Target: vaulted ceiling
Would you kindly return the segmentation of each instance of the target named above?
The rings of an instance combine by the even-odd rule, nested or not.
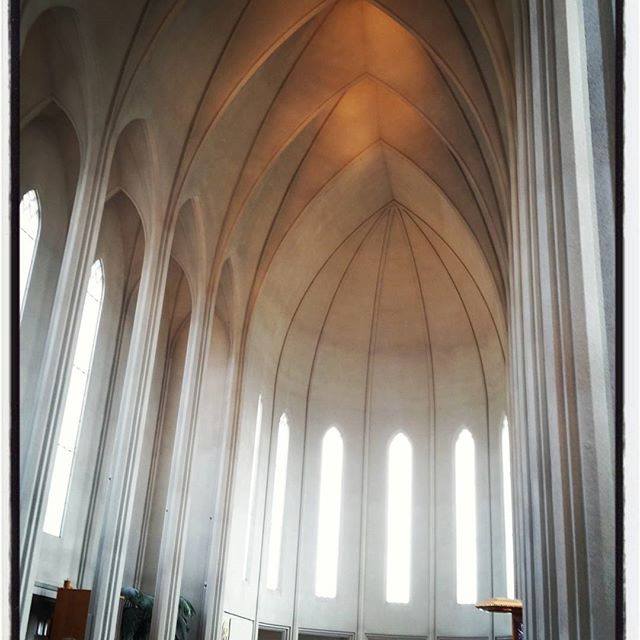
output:
[[[103,117],[126,168],[109,176],[110,191],[127,182],[127,192],[140,211],[147,233],[176,223],[174,254],[185,270],[193,287],[213,290],[226,260],[230,257],[242,307],[250,312],[278,253],[297,244],[298,252],[288,274],[292,285],[312,272],[358,225],[384,207],[394,206],[406,216],[444,227],[438,231],[479,283],[495,314],[506,304],[513,115],[511,3],[503,0],[441,0],[427,3],[410,0],[251,0],[216,2],[122,2],[118,12],[112,2],[51,9],[39,15],[43,5],[33,0],[24,4],[24,64],[30,78],[55,78],[24,87],[22,103],[23,121],[49,96],[68,113],[82,144],[97,144]]]

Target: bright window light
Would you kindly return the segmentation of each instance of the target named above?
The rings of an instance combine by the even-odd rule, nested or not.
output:
[[[277,590],[279,586],[281,550],[286,488],[289,441],[289,428],[286,414],[283,413],[279,422],[276,451],[275,466],[270,528],[268,555],[267,580],[267,589]]]
[[[343,441],[339,431],[335,427],[331,427],[324,435],[322,443],[317,545],[316,568],[315,595],[319,597],[330,598],[336,598],[340,529],[341,501],[343,462]]]
[[[40,208],[37,193],[33,190],[29,190],[23,196],[20,203],[19,214],[19,246],[20,262],[19,266],[20,270],[19,278],[20,312],[22,312],[26,291],[27,291],[35,255],[35,251],[39,235],[41,220]]]
[[[456,524],[457,600],[458,604],[475,604],[477,597],[476,498],[475,449],[473,437],[468,430],[464,429],[457,438],[455,449],[455,490]]]
[[[256,487],[262,424],[262,396],[259,394],[254,433],[253,449],[249,491],[247,518],[245,533],[244,565],[243,574],[244,580],[248,582],[249,574],[249,565],[251,536],[253,525]]]
[[[64,513],[69,490],[72,466],[79,431],[82,419],[99,320],[104,290],[103,281],[103,270],[101,261],[97,260],[92,267],[85,299],[64,408],[59,438],[57,445],[43,528],[44,532],[57,537],[61,535]]]
[[[511,468],[510,461],[510,442],[508,422],[505,416],[503,423],[502,432],[502,448],[503,495],[504,513],[505,542],[506,581],[507,589],[507,597],[511,598],[515,597],[514,554],[513,524],[512,503]]]
[[[387,542],[386,565],[386,602],[407,604],[410,599],[411,528],[412,512],[412,446],[405,434],[399,433],[393,439],[388,448],[387,493]]]

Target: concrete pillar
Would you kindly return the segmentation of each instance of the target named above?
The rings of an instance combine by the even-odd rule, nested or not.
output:
[[[107,495],[107,501],[100,539],[98,554],[99,559],[94,580],[86,637],[95,640],[115,639],[119,596],[121,589],[136,485],[140,463],[143,433],[162,314],[164,293],[169,263],[172,231],[165,229],[160,239],[151,237],[147,246],[123,386],[123,391],[114,443],[114,456]]]
[[[175,433],[167,499],[156,580],[155,598],[151,628],[151,638],[174,640],[182,575],[190,502],[190,485],[197,420],[197,409],[206,354],[208,321],[204,301],[200,295],[192,310],[177,425]]]
[[[614,449],[613,430],[611,330],[604,317],[614,276],[603,257],[613,253],[609,224],[613,225],[612,165],[600,160],[612,122],[604,116],[599,132],[590,131],[591,113],[598,89],[587,73],[589,65],[601,66],[606,74],[612,73],[602,52],[594,46],[612,47],[612,33],[606,33],[606,20],[592,24],[591,0],[568,0],[553,3],[531,0],[522,6],[518,30],[516,73],[518,110],[517,205],[514,211],[510,318],[512,395],[516,481],[519,580],[518,595],[524,601],[525,629],[528,639],[561,638],[595,639],[614,637]],[[594,30],[604,30],[594,39]]]
[[[87,285],[101,223],[105,185],[97,168],[98,162],[89,147],[85,162],[81,167],[66,245],[53,306],[41,374],[37,386],[33,391],[35,406],[31,441],[20,444],[28,449],[20,476],[20,586],[19,597],[21,638],[26,634],[45,510],[51,475],[68,380],[67,372],[71,364]]]

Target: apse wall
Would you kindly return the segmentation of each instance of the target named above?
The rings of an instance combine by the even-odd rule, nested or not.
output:
[[[504,326],[495,285],[475,240],[456,212],[434,186],[423,188],[426,199],[420,216],[392,196],[384,205],[385,186],[374,181],[328,192],[311,204],[291,227],[269,267],[250,320],[244,363],[223,604],[239,636],[250,633],[250,620],[291,629],[426,637],[507,634],[507,622],[456,602],[456,561],[454,451],[457,436],[467,428],[475,442],[477,518],[477,599],[506,594],[500,439],[505,410]],[[387,451],[390,440],[400,431],[408,437],[413,449],[410,603],[390,604],[385,601]],[[336,598],[319,598],[314,594],[322,437],[332,425],[341,432],[344,448],[337,590]],[[266,588],[278,424],[284,413],[290,429],[279,581],[277,589]],[[257,428],[258,403],[262,404],[262,422]]]

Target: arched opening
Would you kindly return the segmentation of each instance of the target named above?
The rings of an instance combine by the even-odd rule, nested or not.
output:
[[[43,528],[46,533],[57,537],[61,535],[65,508],[67,500],[78,437],[83,419],[86,398],[97,335],[104,292],[104,275],[101,260],[96,260],[92,267],[85,297],[79,331],[73,358],[73,362],[66,394],[64,409],[46,508]]]
[[[20,255],[19,278],[19,296],[20,312],[22,312],[25,296],[27,292],[37,246],[41,223],[41,214],[39,201],[36,191],[31,189],[22,196],[19,209],[19,237]]]
[[[30,197],[22,202],[37,204],[40,213],[36,247],[35,243],[27,278],[21,275],[20,336],[20,409],[21,441],[30,441],[34,405],[26,391],[37,387],[49,331],[49,326],[67,239],[68,230],[75,199],[80,161],[80,146],[75,127],[64,110],[54,100],[49,100],[21,130],[20,187],[24,194],[36,194],[36,200]],[[25,250],[31,244],[21,230],[21,240],[25,240]],[[21,251],[21,261],[27,260],[27,253]],[[27,271],[26,264],[21,270]]]
[[[503,500],[504,534],[505,538],[505,577],[506,581],[507,597],[511,598],[515,598],[514,532],[513,527],[512,493],[511,458],[509,426],[506,416],[504,416],[501,432],[501,449]]]
[[[287,468],[289,449],[289,427],[286,412],[280,416],[278,427],[274,471],[273,489],[271,506],[267,574],[267,588],[274,590],[278,589],[280,576],[280,562],[282,546],[282,532],[284,521],[284,513],[287,478]]]
[[[263,417],[263,406],[262,395],[258,394],[256,414],[253,436],[253,440],[247,508],[247,513],[244,552],[244,562],[243,575],[246,582],[249,578],[251,546],[251,542],[254,524],[258,471],[258,467],[260,456],[260,452]]]
[[[412,484],[413,468],[413,454],[411,442],[404,433],[398,433],[389,444],[387,474],[387,541],[386,564],[386,602],[405,604],[410,601],[411,571]]]
[[[475,604],[477,599],[477,538],[476,529],[477,525],[476,510],[476,460],[474,438],[468,429],[463,429],[456,440],[455,449],[455,502],[456,524],[456,598],[458,604],[468,605]]]
[[[339,558],[343,467],[343,439],[337,427],[332,427],[326,431],[322,441],[317,538],[316,561],[315,596],[323,598],[335,598],[337,589]]]
[[[162,535],[166,517],[174,517],[166,511],[167,499],[170,489],[169,482],[175,444],[175,436],[181,401],[192,310],[192,299],[186,276],[180,265],[171,257],[169,264],[165,294],[163,303],[161,325],[153,374],[153,386],[144,434],[144,454],[141,462],[140,479],[136,488],[136,506],[127,556],[127,562],[122,586],[134,586],[147,593],[154,593],[159,563]]]

